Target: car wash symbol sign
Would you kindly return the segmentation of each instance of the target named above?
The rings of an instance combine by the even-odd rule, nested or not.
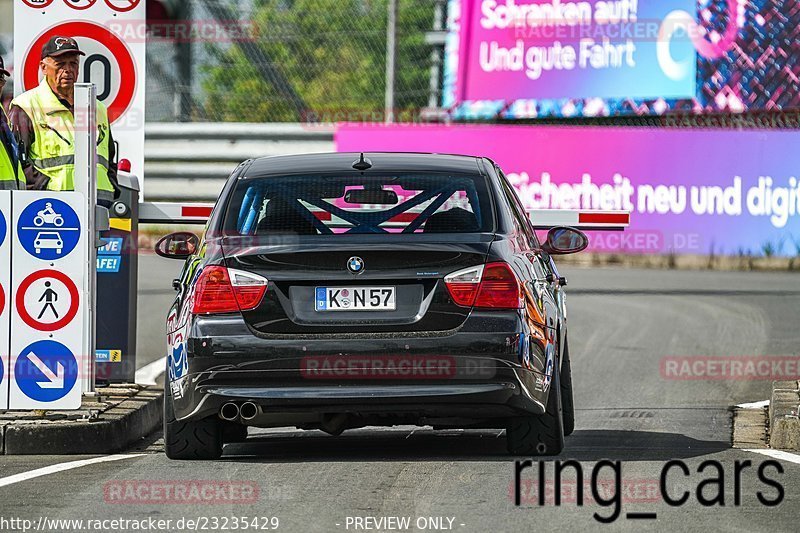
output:
[[[16,383],[20,390],[28,397],[39,402],[54,402],[63,398],[72,390],[76,383],[78,375],[78,363],[73,353],[63,344],[53,341],[46,340],[33,343],[25,348],[17,359],[14,370]]]
[[[24,323],[30,327],[39,331],[50,332],[62,329],[71,323],[75,318],[78,312],[80,298],[78,289],[72,279],[60,272],[53,270],[42,270],[30,275],[22,282],[17,290],[16,299],[17,312]]]
[[[69,205],[55,198],[48,198],[38,200],[32,203],[24,210],[19,219],[18,228],[18,235],[20,243],[29,254],[38,259],[46,261],[51,261],[68,256],[76,247],[80,239],[81,227],[77,214]]]

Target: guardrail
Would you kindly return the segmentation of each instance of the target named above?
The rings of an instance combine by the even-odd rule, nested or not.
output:
[[[229,174],[241,161],[253,157],[301,153],[334,152],[333,127],[298,123],[151,123],[146,126],[145,157],[145,193],[148,200],[207,201],[216,199]]]

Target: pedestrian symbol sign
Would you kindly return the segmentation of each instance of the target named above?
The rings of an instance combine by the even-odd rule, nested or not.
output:
[[[74,282],[67,276],[59,271],[51,270],[41,270],[27,277],[19,286],[16,297],[17,312],[24,323],[34,329],[47,332],[63,329],[76,317],[79,305],[80,297],[78,290]]]
[[[63,201],[53,198],[43,198],[32,203],[23,211],[19,218],[18,227],[18,237],[24,249],[35,258],[50,261],[67,256],[74,250],[80,240],[81,226],[77,215],[73,209]]]
[[[78,373],[78,362],[70,350],[62,344],[54,341],[45,340],[34,343],[24,349],[15,364],[15,378],[17,386],[29,398],[38,402],[51,402],[59,400],[67,395],[76,385]]]

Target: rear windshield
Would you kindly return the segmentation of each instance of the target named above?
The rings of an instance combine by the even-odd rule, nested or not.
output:
[[[357,174],[344,176],[319,175],[254,178],[239,181],[228,206],[224,230],[226,235],[259,236],[286,235],[397,234],[476,233],[491,231],[493,218],[485,178],[479,175],[409,174],[378,176]]]

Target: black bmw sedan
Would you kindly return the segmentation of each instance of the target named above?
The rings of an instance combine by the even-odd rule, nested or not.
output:
[[[224,443],[245,439],[248,427],[291,427],[322,430],[332,435],[363,426],[423,425],[438,428],[505,428],[510,454],[558,455],[575,426],[564,288],[551,256],[584,250],[587,237],[576,229],[555,226],[542,244],[512,186],[497,165],[487,158],[433,154],[383,153],[339,153],[272,157],[249,160],[238,166],[225,185],[201,238],[189,233],[168,234],[156,246],[159,255],[186,260],[175,288],[179,292],[167,318],[167,373],[164,420],[166,455],[173,459],[212,459],[221,456]]]

